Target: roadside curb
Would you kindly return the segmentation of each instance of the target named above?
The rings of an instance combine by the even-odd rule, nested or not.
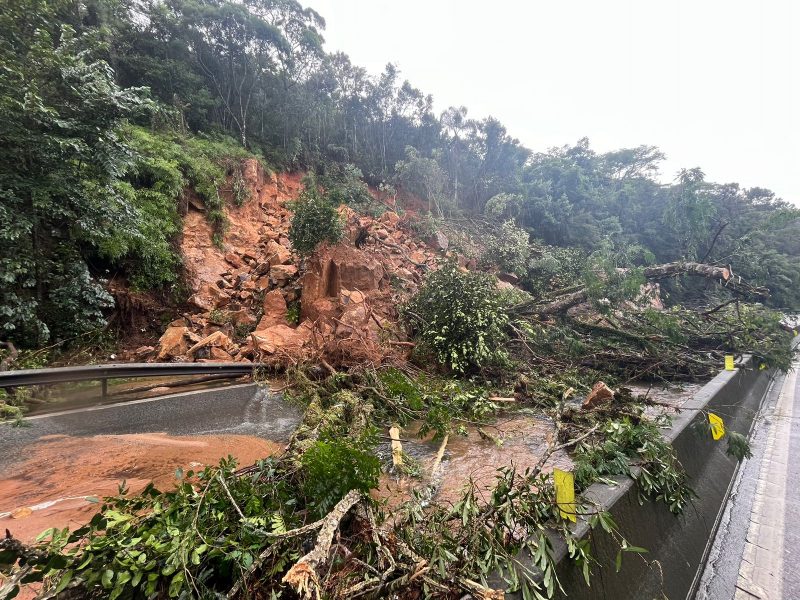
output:
[[[615,572],[614,565],[619,545],[602,531],[591,536],[591,554],[597,562],[592,568],[591,588],[586,585],[581,571],[567,557],[567,549],[563,539],[552,536],[558,576],[566,596],[572,599],[612,598],[616,600],[662,598],[673,600],[692,596],[740,462],[726,454],[727,441],[716,442],[697,434],[691,426],[694,422],[705,419],[705,411],[712,411],[724,419],[726,428],[743,433],[750,431],[764,397],[776,375],[774,371],[757,371],[750,356],[745,356],[739,367],[732,371],[722,371],[696,393],[687,408],[674,416],[672,427],[664,431],[664,438],[672,443],[677,457],[689,476],[689,484],[697,495],[681,515],[674,515],[663,502],[645,501],[640,504],[637,485],[631,478],[622,476],[612,478],[618,485],[592,484],[583,495],[588,501],[611,513],[622,535],[633,545],[646,548],[648,552],[642,555],[626,554],[620,572]],[[573,529],[579,537],[589,537],[590,531],[586,520],[580,519]],[[518,598],[520,594],[507,594],[506,598]]]

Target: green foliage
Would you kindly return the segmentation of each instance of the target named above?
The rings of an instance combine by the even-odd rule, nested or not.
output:
[[[438,270],[429,274],[418,292],[403,308],[403,315],[412,326],[415,337],[427,348],[431,350],[438,362],[457,372],[463,372],[472,367],[483,367],[504,363],[508,358],[503,344],[508,340],[506,329],[509,319],[503,308],[501,298],[495,288],[493,277],[478,273],[462,272],[454,262],[447,262]]]
[[[522,276],[527,273],[531,249],[529,242],[529,234],[523,229],[517,226],[513,220],[507,220],[500,225],[499,229],[485,240],[485,250],[481,258],[481,264],[488,266],[497,266],[501,271]]]
[[[309,499],[315,515],[321,517],[328,513],[348,492],[354,489],[367,493],[378,486],[378,478],[381,472],[380,461],[373,453],[377,442],[376,431],[371,428],[354,440],[331,435],[324,435],[304,452],[301,459],[304,478],[303,489],[305,497]]]
[[[293,213],[288,235],[294,249],[301,255],[311,255],[319,244],[325,241],[332,243],[338,242],[343,234],[343,225],[336,206],[326,197],[319,192],[315,183],[312,181],[307,183],[299,199],[289,205]]]
[[[369,376],[370,399],[381,415],[384,422],[397,422],[404,427],[414,421],[421,422],[418,434],[423,437],[433,431],[435,439],[439,439],[460,429],[465,422],[478,423],[486,423],[499,409],[489,398],[488,390],[484,385],[471,381],[462,381],[421,375],[414,379],[393,367]]]
[[[324,190],[326,198],[335,206],[345,204],[352,207],[362,213],[381,214],[366,184],[363,180],[363,175],[360,169],[353,164],[334,163],[326,164],[324,173],[318,177],[318,182]]]
[[[98,281],[88,275],[85,256],[102,245],[109,232],[132,226],[134,219],[114,183],[130,164],[130,152],[116,133],[123,120],[148,105],[141,90],[122,90],[115,82],[110,67],[90,54],[98,43],[96,35],[79,33],[60,20],[59,3],[39,0],[14,0],[5,6],[0,19],[0,62],[4,66],[0,87],[0,173],[0,335],[23,345],[41,344],[52,336],[63,337],[100,326],[109,298]]]
[[[264,548],[275,542],[269,536],[277,523],[284,530],[287,524],[297,523],[296,508],[285,475],[269,460],[260,463],[254,474],[244,477],[234,477],[235,463],[233,458],[221,461],[219,468],[208,468],[200,473],[177,473],[180,480],[174,491],[162,492],[150,485],[139,495],[129,496],[122,485],[118,496],[107,498],[89,524],[74,531],[51,529],[41,535],[38,559],[29,562],[34,571],[25,579],[30,582],[46,580],[46,588],[56,594],[72,585],[88,593],[96,591],[109,598],[182,597],[207,597],[226,592],[241,573],[250,567]],[[3,563],[14,564],[14,557],[4,557]]]
[[[300,323],[301,311],[301,303],[298,301],[294,301],[288,304],[286,318],[289,324],[293,325],[297,325]]]
[[[575,476],[577,485],[584,488],[599,478],[611,475],[627,475],[636,480],[640,491],[640,499],[647,498],[665,503],[674,514],[681,513],[694,494],[687,484],[688,478],[675,457],[673,449],[663,438],[657,424],[642,418],[635,423],[632,419],[625,417],[620,420],[610,420],[602,427],[602,437],[598,442],[580,444],[574,457],[576,465]],[[636,460],[637,470],[631,468],[631,459]]]
[[[616,306],[625,301],[632,301],[640,295],[641,286],[647,282],[640,267],[634,266],[636,258],[641,255],[646,263],[652,260],[652,255],[643,248],[636,246],[624,246],[620,249],[608,246],[591,254],[587,260],[587,269],[583,274],[583,278],[586,285],[587,294],[601,310],[606,310],[612,306]]]
[[[751,447],[747,438],[740,433],[733,431],[726,431],[727,443],[726,453],[740,461],[752,457]]]
[[[453,207],[448,205],[444,192],[447,181],[447,176],[445,172],[434,159],[422,156],[416,148],[409,146],[405,149],[405,159],[397,162],[395,169],[398,180],[405,188],[428,202],[428,212],[442,216],[445,210],[450,211]]]

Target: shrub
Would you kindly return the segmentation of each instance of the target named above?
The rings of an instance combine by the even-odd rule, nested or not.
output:
[[[295,250],[302,255],[310,255],[323,240],[334,244],[339,241],[343,234],[343,226],[335,205],[319,192],[315,184],[307,184],[299,199],[290,204],[293,214],[289,231],[289,237]]]
[[[403,308],[403,315],[413,326],[417,339],[434,353],[438,361],[455,371],[462,372],[471,367],[481,367],[504,362],[509,357],[502,347],[508,338],[505,329],[509,319],[503,308],[502,300],[495,287],[494,278],[484,274],[463,272],[452,262],[448,262],[440,269],[430,274],[419,291]]]
[[[485,251],[481,259],[482,263],[487,266],[497,266],[503,271],[521,276],[526,273],[530,256],[529,235],[527,231],[517,226],[513,220],[507,220],[500,227],[498,232],[488,238]]]
[[[376,201],[369,192],[368,186],[363,182],[363,175],[360,169],[354,165],[350,164],[332,163],[325,166],[324,174],[320,176],[318,182],[322,186],[329,201],[336,206],[346,204],[363,213],[376,213],[376,208],[382,208],[382,204],[376,207]]]

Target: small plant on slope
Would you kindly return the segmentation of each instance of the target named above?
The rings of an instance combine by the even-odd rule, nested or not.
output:
[[[295,250],[302,255],[310,255],[323,240],[334,244],[339,241],[343,234],[343,226],[335,206],[316,189],[316,184],[311,184],[306,186],[299,199],[290,205],[293,214],[288,235]]]

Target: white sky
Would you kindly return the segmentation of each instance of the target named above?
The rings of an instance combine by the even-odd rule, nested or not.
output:
[[[667,155],[661,178],[670,182],[679,168],[700,166],[711,181],[766,187],[800,206],[800,2],[789,0],[493,0],[303,0],[326,18],[326,49],[345,51],[355,63],[377,74],[389,61],[399,65],[401,76],[426,93],[433,94],[437,114],[450,105],[466,105],[472,118],[494,115],[525,145],[536,151],[588,137],[597,152],[644,144],[658,145]]]

